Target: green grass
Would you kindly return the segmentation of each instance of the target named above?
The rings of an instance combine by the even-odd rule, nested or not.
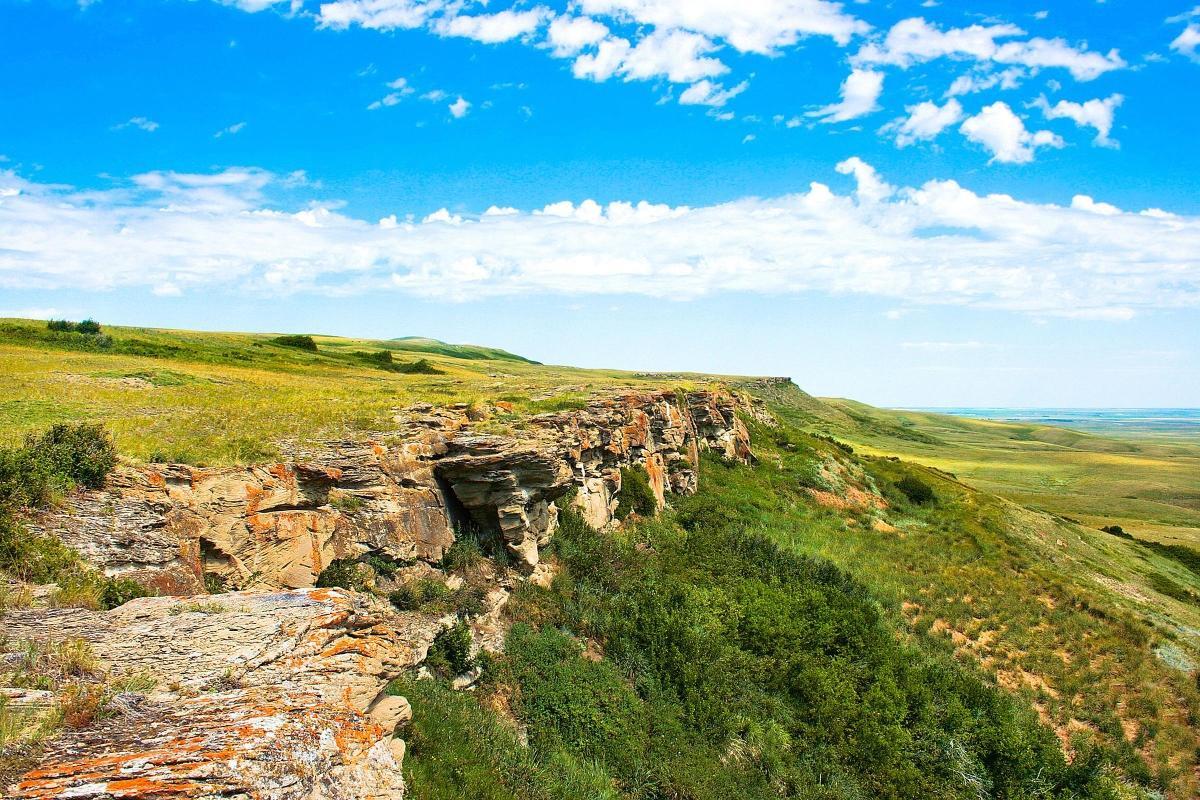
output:
[[[511,405],[510,427],[529,414],[583,407],[587,398],[610,388],[668,388],[664,381],[613,371],[544,366],[494,348],[447,344],[426,339],[376,341],[312,335],[317,352],[272,343],[275,334],[212,333],[103,326],[111,346],[96,348],[93,336],[48,331],[43,322],[0,319],[0,445],[19,443],[25,434],[61,422],[101,422],[111,431],[123,456],[146,461],[173,461],[205,465],[246,464],[277,458],[306,445],[392,430],[396,413],[416,403],[488,405],[500,400]],[[391,352],[392,368],[361,358],[362,352]],[[693,387],[707,381],[699,377],[684,383]]]
[[[1074,734],[1093,739],[1105,753],[1127,774],[1147,786],[1170,786],[1173,799],[1195,794],[1198,703],[1194,673],[1200,660],[1200,582],[1192,554],[1200,549],[1200,444],[1185,437],[1135,439],[873,408],[849,401],[816,399],[789,385],[757,386],[785,427],[753,429],[758,465],[748,469],[705,459],[698,496],[675,502],[667,522],[636,525],[587,575],[570,569],[569,534],[561,540],[568,583],[522,605],[531,638],[514,642],[513,661],[483,666],[513,682],[488,684],[501,713],[484,726],[470,704],[430,688],[429,702],[449,716],[415,720],[427,758],[414,746],[414,797],[454,797],[469,773],[481,797],[651,796],[668,783],[679,796],[747,796],[813,777],[793,756],[798,741],[820,753],[822,734],[797,725],[769,693],[733,703],[738,721],[704,698],[737,698],[779,667],[769,660],[747,675],[737,654],[722,662],[725,640],[757,660],[776,638],[772,660],[812,646],[789,638],[810,608],[777,614],[791,600],[773,594],[765,607],[752,604],[745,585],[721,571],[735,542],[734,534],[772,543],[772,563],[736,562],[743,573],[769,577],[792,557],[832,562],[857,586],[849,595],[878,608],[878,629],[899,636],[915,664],[960,663],[967,674],[991,675],[1067,740]],[[311,335],[317,351],[270,343],[275,334],[203,333],[104,326],[100,335],[48,330],[44,323],[0,319],[0,447],[19,448],[27,436],[59,423],[105,423],[123,457],[214,464],[262,462],[329,439],[388,434],[399,411],[415,403],[464,404],[485,416],[481,430],[519,435],[528,415],[581,408],[596,393],[615,388],[692,388],[716,379],[698,374],[643,375],[540,365],[502,351],[416,339],[377,341]],[[669,601],[687,612],[683,628],[662,627],[656,638],[668,643],[711,642],[674,663],[634,651],[622,623]],[[471,614],[479,605],[474,585],[461,597],[418,584],[396,596],[401,605]],[[855,764],[824,753],[832,771],[814,779],[832,798],[890,791],[862,783]],[[630,748],[625,762],[579,725],[601,697]],[[512,750],[508,717],[550,718],[561,705],[579,718],[547,722],[545,741],[532,734],[532,750]],[[555,686],[535,687],[537,670],[607,688],[601,693],[555,697]],[[37,550],[37,559],[72,558],[15,527],[4,536]],[[488,553],[465,545],[448,566],[470,573]],[[662,680],[671,669],[708,687],[704,696]],[[412,374],[384,368],[383,351],[395,366],[425,363],[442,374]],[[705,682],[705,668],[741,676],[736,686]],[[438,753],[489,753],[466,772],[460,760]],[[898,738],[891,766],[917,763]],[[851,685],[857,706],[871,703],[869,682]],[[955,763],[969,750],[933,750]],[[1096,530],[1119,524],[1133,540]],[[878,489],[887,507],[863,504]],[[681,743],[667,753],[655,735]],[[608,667],[582,665],[601,653]],[[812,580],[787,590],[803,597]],[[760,643],[745,639],[761,626]]]
[[[1140,538],[1200,547],[1200,439],[1183,435],[1121,439],[1050,426],[957,418],[933,413],[875,409],[847,400],[812,401],[810,397],[796,413],[814,430],[833,430],[860,449],[873,453],[896,455],[945,470],[979,488],[1036,509],[1075,519],[1095,528],[1116,523]]]

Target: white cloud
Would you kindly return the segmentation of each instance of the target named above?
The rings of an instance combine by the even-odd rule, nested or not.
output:
[[[547,31],[547,39],[556,57],[564,58],[574,56],[586,47],[597,44],[606,38],[610,29],[605,25],[587,17],[557,16],[549,25]]]
[[[711,38],[724,40],[741,52],[773,54],[780,48],[794,45],[802,36],[827,36],[843,46],[854,36],[865,34],[870,26],[845,12],[841,4],[822,0],[777,0],[768,3],[761,0],[674,0],[579,0],[580,9],[586,14],[623,18],[640,25],[649,25],[661,30],[682,29],[697,32]]]
[[[1085,195],[1075,195],[1072,199],[1071,208],[1105,216],[1116,216],[1122,213],[1119,208],[1111,204],[1095,201],[1092,197]]]
[[[459,95],[456,101],[448,106],[449,111],[454,118],[459,119],[463,118],[468,112],[472,104]]]
[[[963,116],[962,105],[956,100],[952,98],[940,107],[932,101],[925,101],[914,106],[906,106],[907,117],[902,117],[884,127],[884,132],[894,132],[897,146],[903,148],[921,141],[932,140],[947,128],[959,122]]]
[[[999,72],[992,72],[972,73],[960,76],[955,79],[945,94],[946,98],[981,92],[998,86],[1001,90],[1009,90],[1017,88],[1026,76],[1025,70],[1018,68],[1009,68]]]
[[[373,102],[367,106],[368,110],[378,110],[385,107],[391,107],[399,104],[405,96],[413,94],[415,90],[413,88],[405,77],[399,77],[387,83],[387,87],[393,90],[378,100]],[[425,96],[427,99],[432,92]]]
[[[344,29],[355,25],[374,30],[414,29],[422,27],[448,5],[442,0],[337,0],[320,4],[317,18],[319,26],[340,29]]]
[[[1044,96],[1039,96],[1032,105],[1041,109],[1045,117],[1049,120],[1067,118],[1075,122],[1077,126],[1093,128],[1096,132],[1094,144],[1107,147],[1117,147],[1118,143],[1110,138],[1115,109],[1121,105],[1124,99],[1121,94],[1114,94],[1104,99],[1092,99],[1082,103],[1078,103],[1061,100],[1052,107]]]
[[[218,131],[214,134],[214,138],[221,138],[228,135],[235,135],[245,128],[247,123],[244,121],[232,124]]]
[[[1088,81],[1126,65],[1115,49],[1104,54],[1072,46],[1062,39],[1046,39],[1038,37],[1020,41],[997,41],[1026,35],[1020,27],[1007,23],[942,29],[920,17],[902,20],[892,27],[882,41],[869,43],[853,57],[855,64],[889,64],[903,68],[944,57],[1018,65],[1031,68],[1066,68],[1077,80]]]
[[[856,197],[860,204],[868,205],[877,203],[895,194],[895,188],[882,180],[873,167],[855,156],[838,163],[835,168],[838,173],[848,175],[853,175],[856,182]]]
[[[719,60],[705,56],[715,49],[715,45],[704,36],[684,31],[673,30],[669,31],[656,31],[642,38],[623,55],[622,62],[617,71],[627,80],[644,80],[664,77],[674,83],[685,83],[723,74],[729,69]]]
[[[970,140],[983,146],[993,155],[989,163],[997,162],[1019,164],[1032,162],[1037,147],[1063,147],[1063,139],[1047,130],[1031,132],[1027,130],[1022,119],[1016,115],[1006,103],[999,101],[982,109],[977,115],[967,118],[960,127],[959,131]]]
[[[113,126],[113,130],[120,130],[128,128],[136,128],[148,132],[154,132],[160,127],[159,123],[142,116],[135,116],[124,122]]]
[[[707,80],[701,80],[682,92],[679,98],[679,103],[685,105],[704,105],[712,107],[722,107],[731,99],[742,93],[748,87],[748,80],[726,90],[721,83],[713,83]]]
[[[544,7],[539,6],[529,10],[521,11],[505,10],[491,14],[446,16],[439,18],[433,27],[434,32],[444,36],[455,36],[469,38],[486,43],[498,43],[529,35],[539,28],[545,19],[551,15],[550,11]]]
[[[878,110],[877,102],[882,92],[884,76],[879,72],[868,70],[854,69],[841,85],[841,101],[807,113],[807,116],[818,117],[825,123],[839,122],[857,118]]]
[[[63,318],[67,315],[55,307],[24,307],[26,308],[0,310],[0,318],[41,319],[39,320],[59,319]]]
[[[465,299],[516,294],[628,294],[680,298],[726,292],[863,294],[911,307],[944,304],[1096,319],[1121,319],[1148,309],[1200,308],[1200,217],[1124,211],[1095,200],[1075,199],[1070,207],[975,193],[948,179],[892,190],[864,161],[848,159],[841,168],[858,179],[854,195],[838,194],[819,182],[795,194],[691,208],[639,203],[560,202],[540,210],[472,215],[439,210],[422,222],[406,217],[364,220],[340,213],[336,204],[297,197],[298,211],[280,206],[280,177],[244,167],[213,174],[146,173],[115,189],[83,191],[29,181],[10,171],[0,171],[0,290],[74,288],[82,291],[173,286],[184,292],[364,294],[392,291],[425,297]]]
[[[1189,24],[1169,45],[1172,50],[1200,64],[1200,24]]]

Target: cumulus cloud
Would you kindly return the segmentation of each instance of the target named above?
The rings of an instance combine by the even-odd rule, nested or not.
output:
[[[1106,147],[1118,147],[1118,143],[1110,138],[1115,109],[1122,104],[1124,97],[1119,94],[1114,94],[1104,99],[1094,99],[1079,103],[1062,100],[1051,106],[1044,96],[1039,96],[1033,103],[1034,107],[1040,108],[1047,119],[1071,119],[1077,126],[1093,128],[1096,132],[1094,144]]]
[[[925,101],[916,105],[906,107],[907,117],[901,117],[883,128],[883,132],[893,133],[897,146],[903,148],[914,144],[919,141],[926,141],[934,139],[947,128],[962,120],[963,112],[961,104],[951,97],[942,107],[931,101]]]
[[[856,179],[855,192],[843,195],[818,182],[795,194],[688,208],[648,203],[561,202],[531,212],[497,207],[482,215],[438,210],[420,221],[404,214],[370,222],[341,213],[339,204],[297,195],[304,187],[284,188],[282,177],[247,167],[206,174],[147,172],[111,189],[82,191],[30,181],[10,171],[0,171],[0,289],[161,287],[186,293],[219,290],[268,294],[307,292],[337,295],[389,291],[442,299],[464,299],[521,293],[596,294],[634,293],[667,299],[725,292],[865,294],[906,305],[953,304],[1045,315],[1118,319],[1149,309],[1200,307],[1200,217],[1123,210],[1081,195],[1068,206],[1026,202],[1004,195],[980,195],[950,180],[934,180],[917,187],[891,187],[862,159],[847,159],[838,168]]]
[[[463,118],[468,112],[471,106],[470,102],[459,96],[455,102],[450,104],[448,108],[452,116],[457,119]]]
[[[609,29],[606,25],[587,17],[567,16],[563,15],[553,19],[547,29],[547,41],[555,56],[562,58],[574,56],[585,48],[599,43],[609,35]]]
[[[1200,24],[1191,23],[1169,44],[1170,49],[1200,64]]]
[[[882,92],[884,77],[882,73],[870,70],[854,69],[840,87],[841,101],[807,113],[807,116],[820,118],[821,122],[830,123],[839,122],[857,118],[873,112],[879,109],[878,100]]]
[[[572,74],[581,79],[604,81],[615,76],[628,81],[665,79],[673,83],[694,85],[684,92],[690,102],[719,106],[723,90],[714,90],[707,100],[698,100],[702,93],[694,84],[729,72],[729,66],[714,54],[721,49],[772,56],[810,36],[828,37],[841,46],[870,31],[870,25],[845,11],[841,3],[824,0],[774,0],[770,2],[731,0],[582,0],[569,4],[568,13],[556,14],[542,4],[525,10],[510,8],[486,14],[464,13],[474,4],[455,0],[335,0],[318,4],[317,25],[338,30],[355,26],[376,30],[424,29],[440,36],[460,36],[491,43],[520,39],[541,47],[555,57],[573,59]],[[251,4],[270,3],[266,0],[240,0]],[[375,109],[388,104],[381,99]]]
[[[731,99],[744,91],[749,84],[746,80],[726,90],[721,83],[714,83],[707,80],[702,80],[687,88],[679,97],[679,103],[683,105],[704,105],[712,107],[722,107]]]
[[[575,60],[573,72],[577,76],[603,81],[616,74],[627,80],[645,80],[663,78],[675,83],[688,83],[726,73],[728,69],[720,60],[708,56],[716,47],[710,40],[701,35],[684,31],[656,31],[642,38],[634,45],[624,38],[610,37],[600,42],[595,53],[581,55]]]
[[[960,127],[960,132],[970,140],[981,145],[993,155],[989,163],[995,162],[1021,164],[1033,161],[1037,147],[1061,148],[1064,144],[1062,138],[1048,130],[1030,132],[1020,117],[1016,115],[1006,103],[999,101],[982,109],[977,115],[967,118]]]
[[[353,26],[384,31],[399,29],[413,29],[422,27],[447,7],[447,3],[442,0],[337,0],[320,4],[317,18],[319,26],[337,29],[343,29]]]
[[[903,68],[941,58],[971,59],[981,62],[1016,65],[1032,68],[1062,68],[1068,70],[1075,79],[1083,81],[1092,80],[1109,71],[1127,66],[1115,48],[1104,54],[1071,45],[1061,38],[1047,39],[1038,37],[1017,41],[997,41],[1024,36],[1026,32],[1014,24],[1002,23],[943,29],[917,16],[897,22],[881,41],[868,43],[854,57],[854,63],[866,65],[893,65]]]
[[[997,87],[1003,90],[1009,90],[1017,88],[1026,76],[1025,71],[1019,68],[1009,68],[999,72],[982,71],[959,76],[952,83],[945,94],[946,98],[981,92]]]
[[[681,29],[698,32],[708,37],[725,41],[739,51],[773,55],[781,48],[793,45],[804,36],[826,36],[843,46],[854,36],[864,34],[871,28],[868,24],[845,12],[842,4],[823,0],[777,0],[773,2],[747,2],[741,0],[597,0],[580,0],[579,5],[585,14],[625,18],[639,25],[648,25],[660,30]]]
[[[485,43],[498,43],[528,35],[535,31],[551,13],[547,8],[540,6],[524,11],[505,10],[490,14],[448,16],[440,18],[434,26],[434,31],[440,35],[470,38]]]

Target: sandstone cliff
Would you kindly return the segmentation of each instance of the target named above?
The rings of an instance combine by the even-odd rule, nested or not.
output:
[[[582,409],[535,416],[508,434],[484,433],[464,408],[414,407],[399,417],[394,430],[357,441],[330,442],[289,462],[233,468],[208,468],[171,464],[119,468],[104,490],[75,496],[65,507],[42,517],[36,525],[67,542],[108,574],[134,578],[167,594],[193,594],[216,588],[307,588],[332,560],[375,553],[397,561],[438,561],[464,525],[501,537],[516,564],[527,572],[539,563],[538,548],[546,544],[556,525],[557,502],[569,494],[591,524],[601,528],[611,523],[621,487],[621,467],[643,465],[660,506],[668,494],[695,492],[699,451],[712,449],[726,458],[745,461],[751,458],[747,433],[736,412],[761,413],[747,401],[722,390],[690,392],[632,392],[599,398]]]
[[[622,488],[622,468],[643,466],[660,509],[671,495],[695,492],[700,451],[711,450],[732,461],[753,459],[739,411],[761,420],[764,412],[736,395],[719,390],[698,392],[631,392],[601,397],[580,408],[500,424],[475,408],[412,407],[397,418],[395,429],[356,441],[331,442],[282,463],[226,468],[165,464],[120,467],[102,490],[82,493],[31,523],[60,538],[109,575],[133,578],[168,596],[137,599],[107,613],[76,609],[11,610],[4,618],[4,635],[14,641],[85,640],[112,675],[147,674],[157,685],[147,696],[125,699],[93,725],[61,734],[48,745],[37,767],[11,788],[11,797],[23,799],[229,797],[269,800],[403,798],[403,743],[391,734],[410,713],[407,701],[385,692],[391,679],[420,665],[438,634],[455,623],[455,616],[400,611],[368,593],[310,588],[333,561],[375,555],[403,574],[461,585],[464,578],[434,569],[461,531],[495,538],[519,573],[533,573],[557,523],[559,505],[570,501],[598,529],[612,524]],[[517,575],[489,561],[473,573],[483,598],[469,615],[473,649],[500,649],[506,628],[501,612]]]

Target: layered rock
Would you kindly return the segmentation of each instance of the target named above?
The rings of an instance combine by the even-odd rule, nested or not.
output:
[[[13,798],[89,798],[235,797],[286,800],[305,798],[402,798],[403,741],[392,738],[393,729],[410,714],[406,700],[385,694],[388,681],[419,662],[446,621],[420,614],[396,612],[380,600],[339,590],[310,589],[271,593],[233,593],[213,596],[202,603],[173,597],[142,598],[105,614],[76,609],[9,611],[4,633],[14,639],[81,638],[87,641],[110,674],[149,674],[158,685],[147,697],[124,701],[115,714],[85,729],[64,732],[48,744],[40,765],[9,789]]]
[[[668,493],[694,493],[700,450],[714,450],[727,459],[750,460],[749,436],[737,413],[754,409],[724,390],[683,393],[656,391],[615,394],[590,401],[585,408],[532,417],[517,435],[481,434],[465,408],[416,407],[398,417],[396,429],[360,442],[335,442],[304,452],[291,462],[236,468],[199,468],[180,464],[120,468],[103,491],[82,494],[37,522],[110,574],[132,577],[168,593],[197,593],[208,587],[306,587],[332,560],[375,552],[397,561],[438,561],[464,527],[501,537],[518,566],[532,570],[557,523],[557,501],[575,488],[574,501],[590,523],[599,528],[611,523],[621,488],[621,468],[643,465],[660,506]]]

